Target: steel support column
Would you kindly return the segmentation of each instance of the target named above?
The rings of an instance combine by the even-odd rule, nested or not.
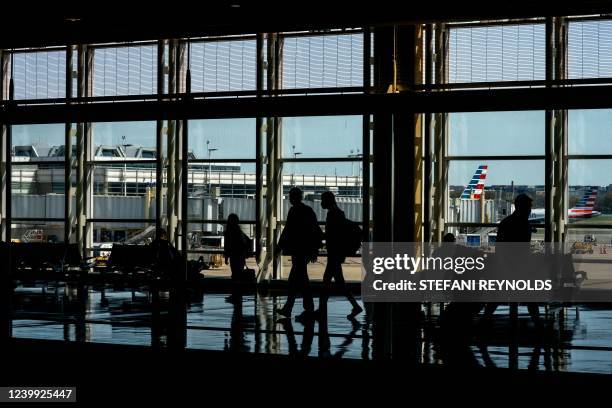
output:
[[[550,110],[546,110],[545,115],[545,170],[544,174],[545,180],[545,242],[549,242],[553,241],[553,233],[556,233],[555,228],[555,202],[554,198],[555,192],[553,187],[555,184],[554,170],[555,166],[554,145],[554,111]],[[554,17],[549,17],[546,19],[545,54],[545,78],[549,81],[553,80],[555,72],[554,67],[555,45],[554,36],[555,32],[554,27]]]
[[[393,238],[393,127],[393,114],[389,113],[375,113],[373,117],[372,180],[373,213],[372,240],[379,242],[391,242]],[[380,93],[396,92],[395,59],[395,27],[378,27],[373,30],[374,34],[374,70],[373,91]],[[393,305],[385,303],[374,303],[372,308],[373,358],[378,359],[386,359],[392,357],[392,346],[391,341],[393,321]]]
[[[94,176],[95,168],[93,165],[94,153],[93,126],[91,122],[84,123],[84,157],[85,161],[84,172],[84,183],[83,190],[85,214],[85,219],[93,217],[94,205],[93,199],[94,197]],[[94,58],[95,48],[89,47],[84,49],[85,57],[85,70],[83,74],[85,83],[84,93],[86,97],[91,97],[93,93],[94,63]],[[93,236],[94,224],[85,221],[84,246],[90,249],[93,245]]]
[[[406,111],[395,111],[393,125],[393,227],[393,242],[421,242],[423,238],[422,230],[423,220],[422,196],[423,178],[423,114]],[[421,25],[397,27],[396,32],[396,71],[397,85],[399,89],[409,89],[416,84],[422,84],[423,70],[423,30]]]
[[[175,198],[177,217],[177,226],[180,227],[177,232],[176,243],[177,248],[183,251],[187,251],[187,238],[188,216],[187,212],[188,192],[187,186],[188,178],[188,173],[187,152],[188,148],[187,135],[187,120],[178,120],[176,123],[175,154]],[[184,93],[186,90],[186,82],[187,48],[185,42],[179,40],[176,50],[176,84],[178,93]]]
[[[567,169],[568,123],[568,110],[555,110],[554,115],[554,156],[555,160],[554,175],[554,183],[553,187],[554,191],[553,200],[555,219],[555,232],[553,237],[555,242],[563,242],[565,238],[565,229],[567,221],[567,215],[568,173]],[[554,25],[554,39],[555,43],[554,52],[555,55],[554,62],[555,79],[566,79],[567,55],[567,47],[568,43],[566,19],[562,17],[557,17],[553,19]]]
[[[176,199],[177,198],[176,185],[176,127],[176,120],[172,119],[168,121],[168,130],[167,156],[168,160],[167,171],[167,200],[168,236],[169,240],[173,245],[177,245],[177,221],[178,211]],[[176,66],[176,62],[177,40],[169,40],[168,81],[168,93],[171,95],[177,93]]]
[[[263,144],[265,132],[264,123],[264,119],[260,115],[256,119],[255,130],[256,148],[255,191],[255,255],[257,264],[262,266],[263,254],[263,247],[262,243],[264,240],[263,228],[266,220],[266,216],[264,198],[264,165],[266,161],[266,157]],[[256,83],[257,97],[261,98],[264,82],[264,51],[265,39],[263,34],[258,34],[256,41]],[[258,274],[258,281],[263,279],[264,273]],[[268,244],[268,252],[270,247]]]
[[[11,156],[10,127],[0,122],[0,242],[1,246],[1,241],[10,242],[10,232],[11,228],[10,221],[10,197],[11,171],[10,162]],[[8,257],[3,259],[4,265],[0,274],[0,345],[8,341],[12,335],[11,308],[12,285],[11,278],[11,266],[10,251],[5,247],[0,247],[3,256]],[[8,100],[11,95],[10,89],[11,79],[11,54],[8,52],[0,51],[0,100]]]
[[[393,114],[389,113],[377,113],[373,115],[374,126],[373,131],[373,155],[372,168],[373,178],[372,182],[373,210],[373,240],[380,242],[390,242],[393,238],[393,173],[392,169],[393,163]],[[374,92],[395,92],[396,87],[395,74],[395,39],[393,27],[379,27],[374,29]]]
[[[545,188],[546,200],[545,223],[545,242],[563,242],[567,210],[566,202],[567,190],[567,110],[546,110],[545,127],[546,136],[545,143]],[[546,79],[552,81],[566,78],[567,50],[567,27],[563,18],[559,17],[548,17],[546,23]]]
[[[278,132],[280,119],[273,117],[268,117],[262,120],[262,124],[265,128],[266,150],[267,157],[266,164],[266,175],[265,204],[267,225],[266,230],[266,255],[261,265],[260,280],[280,279],[280,255],[276,251],[276,244],[279,232],[278,224],[282,202],[282,181],[280,157],[281,152]],[[276,89],[279,83],[278,73],[279,41],[278,35],[274,33],[266,33],[266,39],[267,55],[265,77],[267,89]]]
[[[424,168],[423,199],[423,232],[424,242],[431,242],[432,238],[432,224],[431,220],[432,208],[432,203],[431,196],[433,180],[432,173],[432,148],[431,144],[432,140],[431,127],[433,122],[431,113],[427,113],[423,115],[424,124],[423,131]],[[432,85],[433,63],[433,25],[428,23],[425,27],[424,36],[425,36],[423,53],[424,65],[424,81],[425,85]]]
[[[8,218],[8,210],[10,207],[10,196],[7,188],[10,184],[10,142],[8,141],[9,127],[1,122],[0,135],[0,241],[10,241],[10,221]],[[10,68],[11,70],[11,53],[0,50],[0,100],[8,100],[11,77]]]
[[[85,146],[87,135],[87,130],[91,127],[84,123],[78,123],[76,135],[76,231],[76,241],[79,246],[79,252],[85,254],[86,245],[85,240],[86,212],[86,189],[85,170],[87,165],[86,161]],[[83,45],[76,46],[77,56],[77,97],[86,97],[86,57],[87,47]]]
[[[363,199],[362,203],[362,217],[363,239],[365,243],[371,240],[371,231],[372,227],[371,212],[371,168],[372,159],[371,150],[371,137],[372,121],[370,113],[363,114],[362,125],[362,195]],[[363,75],[364,81],[363,85],[367,90],[371,85],[372,77],[371,72],[372,64],[371,45],[372,33],[370,27],[364,28],[364,48]]]
[[[443,112],[432,113],[432,122],[430,126],[432,134],[432,189],[430,194],[432,198],[431,219],[432,242],[440,242],[445,231],[446,212],[448,207],[447,203],[448,197],[447,191],[448,185],[448,164],[445,160],[447,141],[447,113]],[[434,30],[435,46],[432,57],[434,62],[433,71],[434,83],[439,84],[446,83],[447,74],[446,57],[448,50],[448,36],[444,24],[434,24]]]
[[[393,242],[423,242],[423,219],[422,193],[423,179],[423,114],[404,110],[395,110],[393,121],[393,202],[392,206],[393,216]],[[395,68],[396,82],[398,90],[409,89],[423,83],[423,25],[398,26],[395,31]],[[419,321],[420,303],[393,303],[392,313],[391,352],[393,359],[400,359],[413,363],[418,361],[420,338]]]
[[[157,159],[156,166],[156,188],[155,192],[156,206],[156,229],[162,228],[166,227],[163,215],[164,203],[163,199],[164,191],[164,168],[166,159],[166,155],[163,148],[164,144],[165,129],[163,120],[159,119],[156,122],[156,155]],[[165,64],[165,40],[159,40],[157,46],[157,92],[160,97],[164,94],[164,80],[165,76],[164,72]]]
[[[65,223],[64,238],[64,243],[69,243],[75,241],[76,215],[72,208],[72,198],[75,194],[75,190],[72,186],[72,170],[75,165],[74,156],[72,150],[72,123],[68,122],[65,125],[65,152],[64,183],[65,187],[64,212]],[[66,84],[66,95],[71,97],[73,90],[72,76],[73,68],[73,46],[66,46],[66,68],[65,72]]]

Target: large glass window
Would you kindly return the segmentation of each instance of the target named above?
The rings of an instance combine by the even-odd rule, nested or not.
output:
[[[255,38],[237,39],[191,41],[189,65],[191,73],[191,92],[211,92],[256,90],[256,42]]]
[[[606,109],[597,110],[568,110],[568,150],[569,156],[567,173],[568,177],[567,212],[566,218],[567,230],[564,238],[568,249],[573,255],[575,269],[586,272],[589,281],[593,282],[610,281],[610,260],[609,255],[612,251],[612,176],[610,171],[612,167],[612,146],[608,140],[609,125],[612,117],[612,110]],[[587,287],[591,284],[585,283]]]
[[[612,202],[608,202],[610,198],[608,192],[609,188],[612,184],[612,176],[610,176],[610,166],[612,162],[612,145],[609,141],[609,129],[612,122],[612,110],[606,109],[597,109],[593,110],[568,110],[568,152],[569,156],[568,167],[568,221],[571,227],[583,224],[588,225],[612,225],[612,218],[605,214],[612,212]]]
[[[601,78],[612,77],[612,20],[595,19],[597,20],[570,21],[568,31],[568,78],[572,79]]]
[[[99,122],[91,124],[92,139],[89,153],[92,159],[90,164],[93,175],[93,211],[88,220],[92,227],[92,235],[94,252],[115,242],[135,244],[145,244],[154,238],[156,213],[156,186],[157,182],[156,163],[157,155],[156,138],[157,122]]]
[[[99,47],[94,49],[93,90],[93,96],[113,96],[147,94],[153,94],[157,92],[157,44],[149,44],[145,45],[134,45],[119,47]]]
[[[12,133],[11,160],[12,164],[11,179],[11,238],[17,242],[56,242],[64,240],[65,198],[65,124],[43,124],[41,125],[16,125],[12,127]]]
[[[363,87],[363,71],[364,45],[362,32],[351,33],[318,35],[285,35],[283,39],[282,85],[284,89],[299,88]]]
[[[282,117],[282,208],[281,219],[284,224],[291,205],[289,201],[289,192],[292,187],[299,187],[304,193],[304,203],[312,207],[323,230],[328,211],[321,207],[321,194],[326,191],[334,192],[339,207],[343,210],[347,218],[361,224],[363,220],[363,199],[364,195],[363,180],[363,116],[331,116],[329,117]],[[361,280],[361,257],[350,257],[343,266],[346,279],[356,281]],[[309,267],[309,275],[316,280],[322,278],[326,263],[326,250],[323,246],[319,260]],[[287,278],[290,268],[290,258],[282,257],[282,277]]]
[[[31,99],[40,99],[63,98],[66,96],[66,50],[54,50],[52,51],[16,52],[13,55],[13,67],[14,99],[18,100]]]
[[[194,120],[188,121],[189,133],[188,144],[189,148],[188,203],[189,237],[189,259],[202,258],[208,267],[204,275],[229,277],[231,273],[229,266],[225,265],[222,258],[224,243],[223,235],[227,218],[231,214],[236,214],[239,218],[243,232],[255,243],[256,170],[255,165],[256,143],[256,120],[252,118],[238,119]]]
[[[500,112],[452,113],[448,115],[448,143],[447,147],[448,179],[448,204],[446,218],[448,232],[454,232],[460,241],[480,242],[481,243],[494,242],[498,223],[514,210],[513,201],[518,194],[525,193],[533,199],[533,207],[530,221],[535,225],[544,223],[545,206],[544,167],[545,113],[540,111],[527,112]],[[544,240],[544,230],[541,226],[531,237],[535,240]]]
[[[474,25],[462,27],[453,27],[449,29],[448,58],[448,83],[455,83],[541,80],[545,77],[545,24],[508,24]]]

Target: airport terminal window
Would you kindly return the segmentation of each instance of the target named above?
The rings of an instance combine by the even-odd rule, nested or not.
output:
[[[188,245],[189,249],[188,260],[196,260],[203,263],[203,271],[201,272],[204,276],[217,277],[231,277],[231,272],[230,265],[225,265],[223,251],[225,247],[225,242],[224,235],[225,225],[224,220],[219,223],[195,222],[190,222],[188,230]],[[254,253],[255,249],[255,225],[251,223],[246,223],[240,225],[242,231],[250,240],[251,247],[249,252]],[[252,256],[247,257],[247,267],[257,270],[256,259]]]
[[[609,254],[612,250],[612,199],[610,167],[612,163],[610,159],[598,159],[595,155],[591,158],[579,159],[569,159],[568,164],[568,178],[567,213],[566,218],[567,228],[564,238],[567,249],[573,254],[574,266],[576,270],[585,271],[589,279],[609,279],[610,271]],[[570,124],[572,115],[574,111],[570,111]],[[573,138],[571,132],[568,137]],[[594,122],[593,127],[598,125]]]
[[[64,98],[66,95],[66,53],[65,49],[60,49],[51,51],[17,52],[13,52],[13,59],[12,72],[14,87],[14,100]]]
[[[221,253],[223,246],[223,235],[227,218],[232,213],[238,215],[243,231],[254,241],[256,215],[255,206],[257,196],[255,163],[256,153],[256,120],[252,118],[234,119],[193,120],[188,121],[189,181],[188,185],[189,259],[197,260],[202,256],[208,266],[205,272],[205,276],[230,276],[230,268],[224,264]]]
[[[194,155],[192,159],[210,160],[219,159],[254,159],[256,147],[255,132],[256,120],[253,118],[241,118],[239,119],[226,119],[192,120],[188,121],[189,131],[189,151]]]
[[[612,140],[609,136],[608,132],[612,125],[612,109],[587,109],[583,110],[568,110],[568,153],[571,155],[589,155],[612,154]]]
[[[301,188],[304,195],[304,203],[312,207],[323,230],[327,212],[321,206],[320,195],[326,191],[331,191],[335,194],[338,206],[344,211],[346,218],[359,223],[363,221],[362,211],[363,207],[362,161],[354,162],[334,162],[284,163],[282,171],[283,183],[282,218],[284,222],[291,205],[288,198],[290,188],[294,186]],[[349,257],[343,266],[346,280],[357,281],[361,280],[361,257]],[[320,280],[326,265],[326,250],[322,247],[321,254],[316,263],[309,268],[309,274],[312,279]],[[282,256],[281,278],[287,278],[291,265],[289,257]]]
[[[594,20],[569,21],[568,26],[568,62],[567,66],[569,79],[603,78],[608,78],[612,77],[612,20],[606,19],[592,19]]]
[[[11,238],[16,241],[23,242],[55,242],[64,240],[65,178],[65,152],[63,148],[65,144],[65,124],[42,124],[40,125],[12,125],[11,152],[11,215],[12,221]]]
[[[347,87],[363,87],[363,75],[364,41],[362,32],[351,33],[316,35],[287,35],[283,37],[282,85],[283,89],[300,88],[324,88]]]
[[[157,44],[149,44],[145,45],[134,45],[118,47],[94,47],[93,92],[93,96],[110,96],[155,94],[157,90]]]
[[[282,197],[281,220],[285,222],[290,206],[288,195],[291,188],[295,186],[303,190],[305,203],[313,208],[322,227],[326,219],[326,210],[321,208],[320,197],[323,192],[330,191],[335,194],[339,207],[344,211],[347,218],[360,223],[364,220],[362,214],[364,193],[363,182],[363,116],[349,116],[307,117],[282,117]],[[345,275],[348,280],[360,280],[362,276],[358,272],[362,260],[358,257],[348,259],[345,265]],[[309,272],[313,279],[321,279],[326,263],[324,247],[322,255]],[[288,257],[282,257],[281,277],[287,278],[290,268],[290,261]]]
[[[94,252],[112,242],[139,244],[147,243],[154,237],[156,213],[156,185],[157,181],[156,166],[157,149],[156,144],[156,122],[100,122],[92,124],[92,142],[90,147],[91,163],[93,175],[93,213],[89,215],[92,231],[92,241]],[[143,223],[142,220],[150,220],[150,223]]]
[[[591,227],[600,228],[608,226],[612,227],[612,222],[608,214],[612,213],[612,193],[610,189],[612,182],[610,176],[610,165],[612,161],[612,145],[609,140],[608,131],[612,122],[612,109],[595,109],[591,110],[568,110],[568,200],[567,204],[568,212],[567,220],[568,228],[579,227]],[[585,235],[606,235],[607,231],[603,230],[591,231],[584,230]],[[577,234],[581,231],[576,230],[573,234]]]
[[[363,131],[362,116],[348,116],[286,117],[282,119],[282,157],[299,159],[316,158],[350,158],[359,160],[363,151],[362,146],[363,142],[362,137]]]
[[[536,24],[507,24],[473,25],[449,28],[449,37],[447,58],[448,74],[447,81],[451,83],[545,80],[545,25],[541,23]]]
[[[524,111],[520,112],[465,112],[448,114],[449,131],[448,150],[448,156],[495,156],[526,155],[543,155],[545,151],[544,147],[545,143],[545,113],[541,111]]]
[[[191,73],[191,92],[198,92],[247,91],[256,89],[256,41],[254,37],[246,39],[228,39],[192,41],[190,48],[189,66]]]
[[[153,240],[155,236],[155,223],[150,223],[119,221],[106,220],[92,223],[93,247],[90,252],[93,256],[107,258],[110,254],[110,252],[114,243],[133,245],[147,244]]]
[[[570,227],[583,224],[588,225],[609,225],[612,229],[612,217],[608,216],[612,211],[612,192],[609,188],[612,184],[612,178],[609,171],[612,160],[594,159],[575,159],[569,160],[568,169],[568,220]]]
[[[448,205],[446,213],[447,232],[455,233],[460,241],[494,242],[496,233],[496,224],[512,213],[514,197],[523,192],[533,199],[533,207],[530,222],[541,225],[544,221],[545,207],[544,168],[545,114],[540,111],[527,111],[523,112],[500,112],[452,113],[448,115],[448,143],[447,147],[448,169]],[[532,240],[544,240],[544,228],[541,227],[532,236]]]

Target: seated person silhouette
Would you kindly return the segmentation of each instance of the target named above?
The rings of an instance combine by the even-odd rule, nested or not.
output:
[[[181,255],[177,249],[168,241],[168,236],[166,230],[160,227],[156,232],[156,237],[149,245],[152,251],[154,270],[161,276],[171,277],[175,279],[178,278],[178,272],[180,268]]]

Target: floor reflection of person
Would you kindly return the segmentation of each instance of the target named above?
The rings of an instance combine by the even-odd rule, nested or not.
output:
[[[286,334],[288,347],[288,355],[295,357],[306,357],[310,354],[314,337],[314,329],[315,319],[305,319],[302,323],[304,327],[302,338],[301,346],[299,349],[297,342],[291,319],[281,319],[279,322],[281,323]]]
[[[250,350],[246,343],[244,325],[243,307],[242,296],[236,296],[233,302],[233,309],[231,322],[229,343],[225,347],[227,351],[238,352],[246,352]]]

